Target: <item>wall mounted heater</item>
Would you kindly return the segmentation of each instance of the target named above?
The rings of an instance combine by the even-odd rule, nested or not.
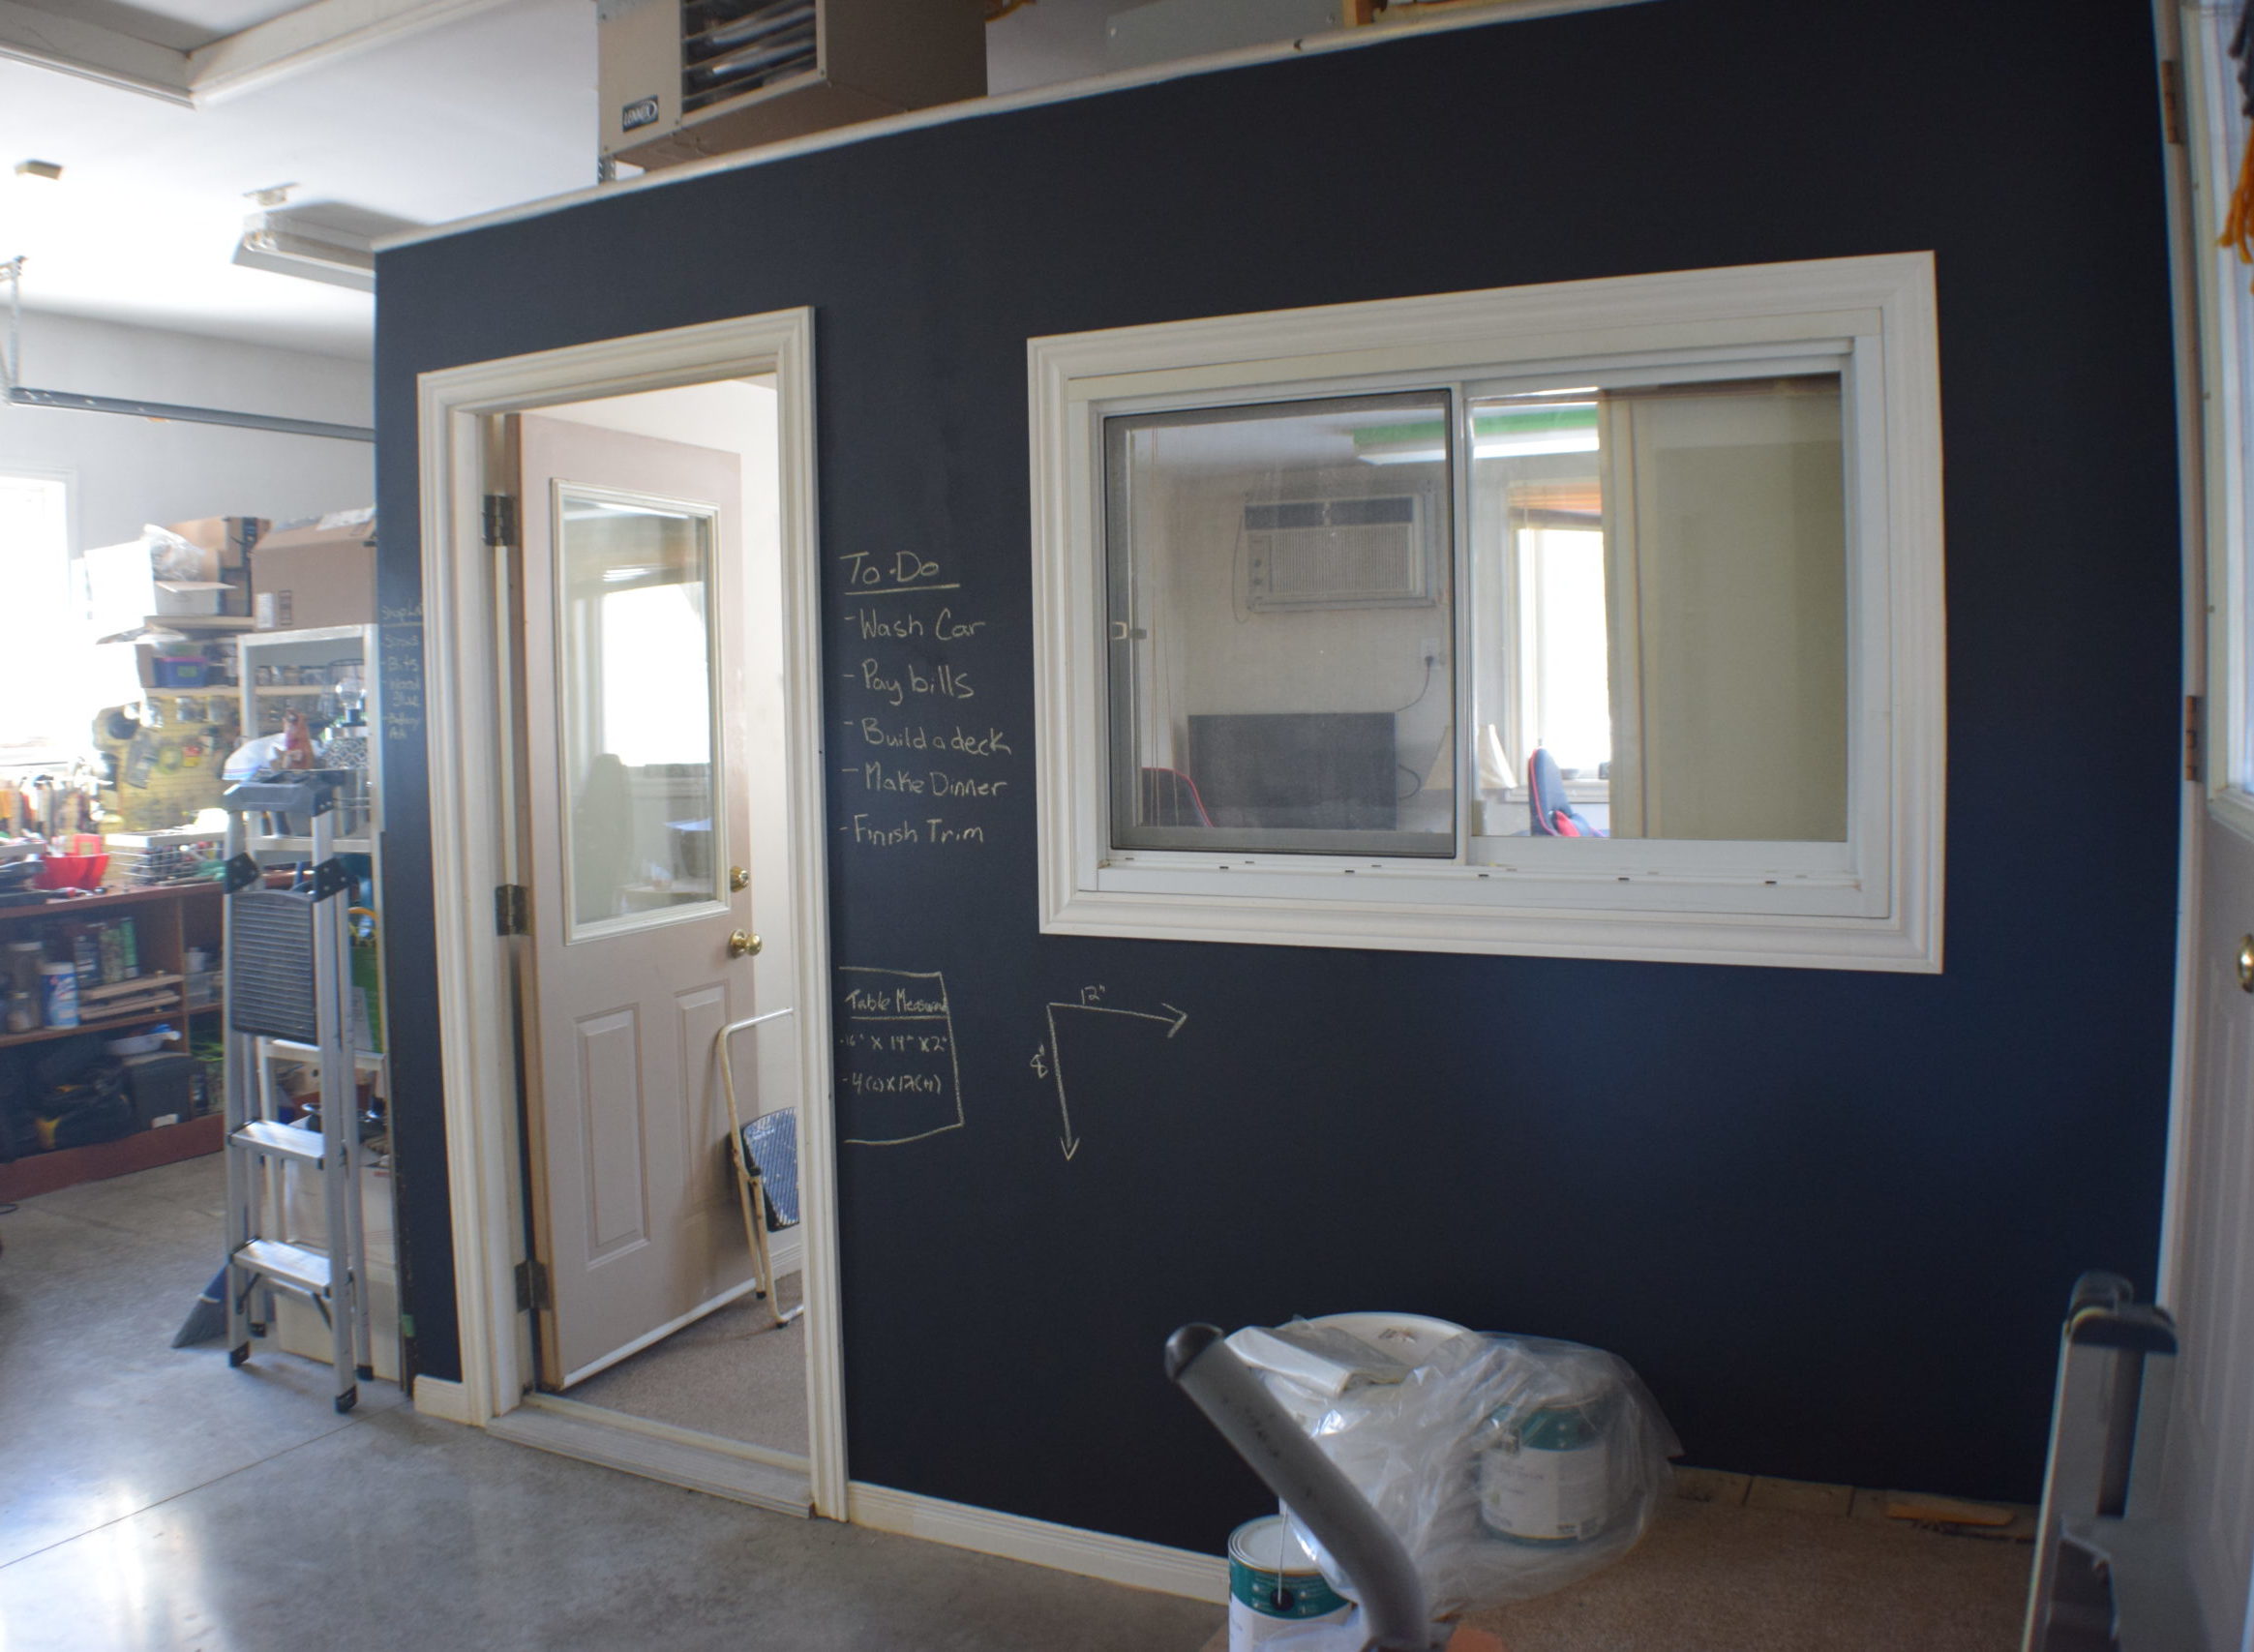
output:
[[[920,107],[985,95],[983,0],[601,0],[597,10],[602,157],[649,170]]]
[[[1435,602],[1436,542],[1430,530],[1431,501],[1422,495],[1247,503],[1245,507],[1245,606],[1251,611],[1428,606]]]

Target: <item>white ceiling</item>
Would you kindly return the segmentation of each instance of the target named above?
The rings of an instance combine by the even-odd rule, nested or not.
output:
[[[255,190],[289,182],[292,208],[336,203],[404,225],[436,224],[550,197],[593,182],[595,117],[594,0],[506,0],[502,4],[347,55],[326,58],[196,108],[22,62],[0,58],[0,260],[24,255],[23,307],[346,356],[367,354],[373,338],[372,297],[229,262]],[[1036,0],[989,27],[989,87],[998,94],[1102,72],[1104,18],[1131,0]],[[294,0],[15,0],[15,12],[45,12],[180,51],[190,51],[304,5]],[[17,176],[12,168],[25,158],[61,164],[61,181]],[[25,326],[23,378],[37,385],[37,331]]]

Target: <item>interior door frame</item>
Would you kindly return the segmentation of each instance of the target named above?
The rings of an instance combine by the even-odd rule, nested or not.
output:
[[[821,731],[819,551],[814,443],[813,312],[802,307],[454,367],[418,375],[418,431],[423,612],[386,620],[421,620],[431,819],[454,828],[431,833],[438,998],[463,1389],[436,1409],[484,1427],[526,1403],[532,1366],[516,1294],[517,1265],[527,1257],[513,1017],[515,972],[509,944],[493,933],[493,890],[510,880],[515,839],[503,786],[470,778],[509,774],[506,614],[495,555],[484,546],[482,500],[487,489],[486,418],[548,405],[757,375],[773,376],[777,402],[786,776],[790,794],[789,875],[797,933],[794,1014],[783,1024],[795,1039],[806,1100],[800,1111],[800,1170],[807,1334],[808,1480],[814,1513],[848,1518],[841,1342],[829,997],[829,962]]]

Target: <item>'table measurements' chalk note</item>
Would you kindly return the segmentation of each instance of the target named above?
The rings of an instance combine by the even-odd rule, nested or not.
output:
[[[849,1145],[901,1145],[963,1126],[964,1121],[951,1010],[943,973],[838,966],[840,996],[834,1023],[839,1055],[836,1092],[842,1140]]]

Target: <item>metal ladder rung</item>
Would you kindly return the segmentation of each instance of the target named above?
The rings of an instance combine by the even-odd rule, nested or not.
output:
[[[330,1258],[320,1252],[274,1239],[254,1239],[235,1251],[234,1261],[277,1284],[316,1298],[327,1299],[331,1289]]]
[[[319,1050],[316,1044],[276,1036],[265,1036],[260,1040],[269,1056],[301,1062],[317,1062]],[[354,1051],[353,1058],[356,1068],[370,1070],[380,1068],[384,1058],[379,1052]]]
[[[286,1157],[319,1168],[324,1165],[324,1149],[322,1137],[317,1132],[272,1121],[255,1120],[245,1125],[231,1134],[230,1141],[241,1148],[272,1156]]]

